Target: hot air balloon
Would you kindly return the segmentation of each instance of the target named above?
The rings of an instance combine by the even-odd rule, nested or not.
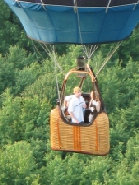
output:
[[[18,17],[24,28],[28,37],[39,42],[50,44],[57,44],[64,43],[86,45],[97,45],[103,43],[116,42],[127,38],[132,32],[139,22],[139,0],[5,0],[5,1]],[[50,118],[51,134],[51,146],[52,150],[69,151],[97,155],[107,155],[110,149],[109,134],[109,120],[99,91],[97,79],[92,68],[88,65],[82,64],[83,58],[78,59],[82,65],[70,70],[65,76],[61,91],[57,105],[51,112]],[[85,100],[87,107],[84,114],[84,122],[77,125],[76,123],[71,123],[71,119],[70,114],[66,112],[65,105],[65,91],[67,82],[72,74],[74,74],[80,79],[78,85],[81,89],[84,81],[89,77],[91,80],[90,84],[94,93],[98,95],[101,102],[101,108],[99,112],[95,112],[93,119],[90,123],[88,117],[90,96],[90,92],[82,93],[82,95]]]

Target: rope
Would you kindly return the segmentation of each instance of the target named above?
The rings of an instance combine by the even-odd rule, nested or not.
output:
[[[42,43],[39,42],[39,43],[42,48],[48,55],[51,59],[52,62],[53,60],[54,64],[54,71],[56,83],[56,87],[59,101],[60,99],[60,95],[59,91],[60,93],[59,88],[57,74],[57,66],[59,68],[61,73],[63,72],[63,71],[60,65],[57,61],[55,49],[54,45],[51,46],[50,44],[50,50],[46,44]]]
[[[119,41],[115,48],[111,51],[109,53],[103,63],[98,72],[97,72],[95,77],[97,78],[98,75],[102,70],[111,58],[113,55],[117,50],[120,46],[121,45],[121,41],[120,43]]]
[[[94,53],[98,48],[98,46],[96,45],[91,45],[91,47],[88,53],[89,53],[88,61],[88,65],[89,63],[91,58]]]
[[[41,0],[41,4],[44,10],[47,11],[46,7],[45,6],[46,4],[42,1],[44,0]]]
[[[31,38],[32,44],[33,45],[33,49],[38,60],[38,62],[40,58],[39,58],[39,56],[42,58],[42,54],[39,52],[38,48],[36,46]],[[39,56],[38,55],[39,55]]]
[[[84,54],[85,54],[88,60],[89,62],[89,60],[92,56],[94,52],[97,48],[97,45],[91,45],[91,47],[88,53],[87,47],[83,44],[83,40],[81,32],[80,21],[79,13],[77,5],[77,0],[74,0],[74,9],[77,14],[77,21],[78,25],[79,35],[80,41],[83,47]]]
[[[138,3],[135,3],[133,10],[135,10],[136,6],[139,4],[139,0],[136,2]]]
[[[54,63],[54,70],[56,83],[56,87],[59,101],[60,99],[60,95],[59,91],[60,93],[59,88],[57,74],[57,66],[60,70],[62,74],[62,69],[58,62],[57,61],[55,49],[55,47],[53,44],[52,48],[50,45],[51,49],[47,49],[49,48],[45,45],[46,49],[48,52],[48,54],[51,59]],[[60,104],[61,106],[61,101]]]
[[[19,1],[20,0],[15,0],[19,6],[20,8],[21,6],[21,5]]]
[[[110,7],[111,0],[109,0],[106,8],[106,14],[108,11],[109,5]]]
[[[42,48],[43,50],[44,48],[44,50],[49,56],[52,60],[53,62],[54,60],[54,65],[56,61],[56,65],[60,70],[60,72],[63,72],[62,68],[58,62],[57,62],[56,58],[54,44],[52,47],[50,44],[50,49],[48,48],[46,44],[42,43],[39,42],[39,43]]]
[[[53,56],[52,61],[54,58],[55,67],[55,71],[56,85],[58,95],[58,99],[60,100],[59,86],[58,84],[57,71],[57,60],[56,59],[55,48],[53,44],[53,49],[52,54],[53,52]],[[60,106],[61,105],[61,101],[58,102],[60,102]]]

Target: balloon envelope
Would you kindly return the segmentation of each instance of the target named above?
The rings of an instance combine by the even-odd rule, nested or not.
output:
[[[18,17],[24,28],[29,38],[42,42],[54,44],[60,43],[83,44],[95,44],[111,42],[119,41],[124,39],[130,35],[138,23],[139,21],[139,7],[138,0],[110,0],[112,1],[104,0],[99,1],[97,0],[48,0],[21,0],[23,1],[15,0],[5,0],[5,1]]]

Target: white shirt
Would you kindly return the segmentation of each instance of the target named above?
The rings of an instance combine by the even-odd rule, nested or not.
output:
[[[73,95],[71,100],[70,101],[69,105],[68,110],[69,113],[73,113],[76,119],[80,122],[84,122],[84,110],[83,105],[85,105],[85,102],[83,97],[82,96],[78,97],[77,97],[74,95]],[[76,122],[74,118],[72,118],[72,122],[74,123]]]
[[[95,105],[96,107],[97,112],[101,111],[100,110],[100,102],[96,101],[97,100],[92,100],[91,103],[91,105]],[[89,109],[93,112],[94,111],[94,107],[90,107]]]
[[[70,96],[65,96],[65,101],[70,101],[74,95],[68,95]]]

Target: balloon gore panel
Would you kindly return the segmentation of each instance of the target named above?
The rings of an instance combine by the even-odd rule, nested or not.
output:
[[[84,44],[95,44],[111,42],[119,41],[124,39],[130,35],[135,27],[139,21],[139,5],[136,0],[111,0],[111,2],[108,6],[108,0],[101,0],[101,3],[97,0],[92,1],[88,0],[78,0],[76,5],[74,2],[76,1],[70,0],[25,0],[20,1],[12,0],[5,0],[5,1],[18,17],[24,28],[28,36],[33,39],[41,42],[58,44],[59,43]]]

